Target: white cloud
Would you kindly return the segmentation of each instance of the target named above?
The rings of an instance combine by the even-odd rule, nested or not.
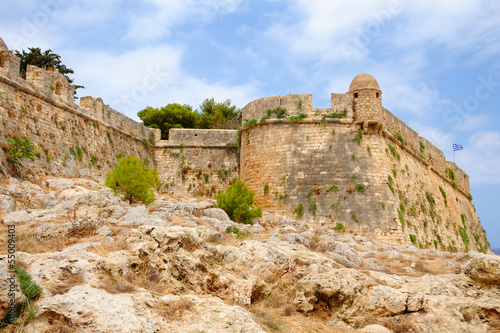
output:
[[[104,51],[70,52],[65,53],[77,64],[74,68],[79,77],[75,83],[88,87],[78,92],[79,97],[90,95],[103,98],[104,103],[137,120],[136,112],[147,106],[159,107],[171,103],[189,104],[197,108],[204,99],[214,97],[218,102],[230,98],[235,105],[242,107],[250,101],[256,98],[256,82],[249,82],[238,85],[217,81],[213,82],[187,75],[181,68],[181,60],[184,50],[180,47],[162,45],[154,47],[146,47],[116,55]]]
[[[464,145],[464,150],[456,153],[457,164],[469,173],[471,182],[475,184],[500,184],[500,131],[481,131],[471,136],[468,142],[468,145]]]
[[[221,1],[213,0],[206,1],[202,0],[143,0],[142,3],[151,5],[150,10],[140,15],[130,15],[128,32],[126,38],[138,42],[155,40],[159,38],[170,34],[171,29],[185,22],[196,22],[200,21],[205,22],[211,20],[214,15],[219,14],[228,14],[234,12],[242,2],[242,0],[225,0]]]

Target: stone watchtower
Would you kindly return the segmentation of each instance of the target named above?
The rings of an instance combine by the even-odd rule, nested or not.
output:
[[[360,74],[354,78],[350,85],[348,94],[352,96],[353,100],[354,122],[362,128],[365,133],[372,132],[378,133],[382,128],[383,116],[382,97],[382,93],[377,82],[373,76],[366,74]]]

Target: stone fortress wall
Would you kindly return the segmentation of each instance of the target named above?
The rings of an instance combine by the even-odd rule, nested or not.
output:
[[[35,160],[24,163],[36,174],[91,177],[102,181],[121,156],[132,155],[139,157],[157,169],[167,191],[211,196],[226,187],[234,177],[241,177],[255,191],[257,202],[273,212],[296,218],[299,204],[303,211],[303,219],[332,227],[343,224],[348,231],[394,241],[450,250],[484,249],[487,239],[468,196],[469,186],[468,176],[451,162],[446,161],[442,152],[382,107],[382,93],[375,80],[367,75],[357,76],[347,94],[331,94],[331,108],[314,108],[312,95],[291,95],[267,97],[249,103],[242,111],[243,125],[239,138],[236,130],[171,129],[168,140],[160,140],[160,130],[148,128],[105,105],[101,98],[82,97],[79,105],[74,104],[73,89],[61,73],[29,66],[25,80],[19,77],[19,61],[0,39],[0,148],[0,158],[5,161],[9,137],[29,137],[37,148]]]
[[[382,93],[374,77],[363,74],[354,79],[347,94],[331,94],[332,108],[312,108],[312,95],[291,95],[266,97],[249,103],[243,110],[242,118],[246,125],[241,132],[241,158],[240,175],[255,192],[257,202],[266,208],[295,219],[303,213],[303,218],[318,224],[334,227],[339,223],[352,232],[403,243],[412,243],[421,247],[436,247],[452,251],[470,249],[486,250],[487,240],[471,201],[468,175],[453,163],[446,161],[441,151],[414,131],[382,106]],[[286,110],[286,114],[278,119],[276,109]]]
[[[151,167],[156,167],[159,171],[160,178],[165,184],[164,188],[197,194],[210,194],[226,188],[231,178],[238,175],[238,164],[237,147],[230,144],[237,141],[237,131],[180,130],[176,129],[171,131],[169,140],[160,140],[160,130],[146,127],[104,104],[101,98],[88,96],[80,98],[80,105],[74,104],[74,90],[65,77],[56,71],[42,69],[32,66],[27,67],[26,80],[19,76],[20,61],[0,39],[0,146],[0,158],[4,164],[9,147],[7,139],[15,137],[23,138],[28,137],[37,148],[35,160],[22,162],[37,175],[56,175],[90,177],[103,181],[106,175],[118,161],[119,157],[133,155],[143,159]]]

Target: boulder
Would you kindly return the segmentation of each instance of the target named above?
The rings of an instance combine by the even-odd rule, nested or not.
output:
[[[31,219],[29,215],[25,210],[20,210],[22,211],[17,211],[9,213],[8,215],[4,216],[3,221],[4,224],[11,224],[26,223],[31,221]]]
[[[0,194],[0,212],[9,213],[13,212],[15,208],[15,201],[9,196]]]
[[[231,221],[227,213],[223,210],[219,208],[207,208],[209,209],[204,209],[203,212],[204,216],[206,216],[212,218],[217,219],[221,221],[227,222]]]
[[[8,268],[6,264],[0,261],[0,318],[4,318],[4,317],[10,310],[11,300],[15,306],[19,305],[25,301],[25,297],[19,288],[19,284],[16,279],[15,275],[11,275]]]
[[[500,257],[495,255],[484,255],[472,259],[466,266],[465,270],[465,274],[474,280],[482,283],[489,284],[500,284]]]
[[[314,273],[306,276],[297,282],[296,287],[296,293],[293,302],[298,311],[306,313],[313,311],[316,307],[320,306],[322,302],[326,302],[333,311],[337,310],[343,312],[347,310],[357,298],[367,293],[367,288],[376,285],[374,281],[365,275],[353,269],[347,268],[342,268],[320,273]]]

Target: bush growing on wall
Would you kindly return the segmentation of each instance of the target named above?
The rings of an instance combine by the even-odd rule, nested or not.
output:
[[[146,204],[154,203],[155,197],[153,188],[158,188],[160,184],[157,171],[150,169],[144,165],[143,161],[133,156],[119,159],[119,163],[115,166],[114,170],[106,175],[106,180],[105,184],[109,187],[116,193],[122,194],[129,203],[136,201],[140,201]]]
[[[262,207],[253,208],[254,200],[254,192],[249,189],[245,182],[237,178],[235,178],[230,186],[223,192],[218,193],[215,197],[217,201],[217,207],[223,209],[228,214],[230,218],[236,222],[246,224],[251,223],[252,219],[262,216]]]
[[[34,157],[35,146],[30,142],[30,138],[26,137],[25,139],[22,139],[15,137],[11,139],[8,139],[10,150],[7,152],[8,156],[8,160],[12,163],[16,165],[21,165],[21,160],[26,158],[33,159]]]

